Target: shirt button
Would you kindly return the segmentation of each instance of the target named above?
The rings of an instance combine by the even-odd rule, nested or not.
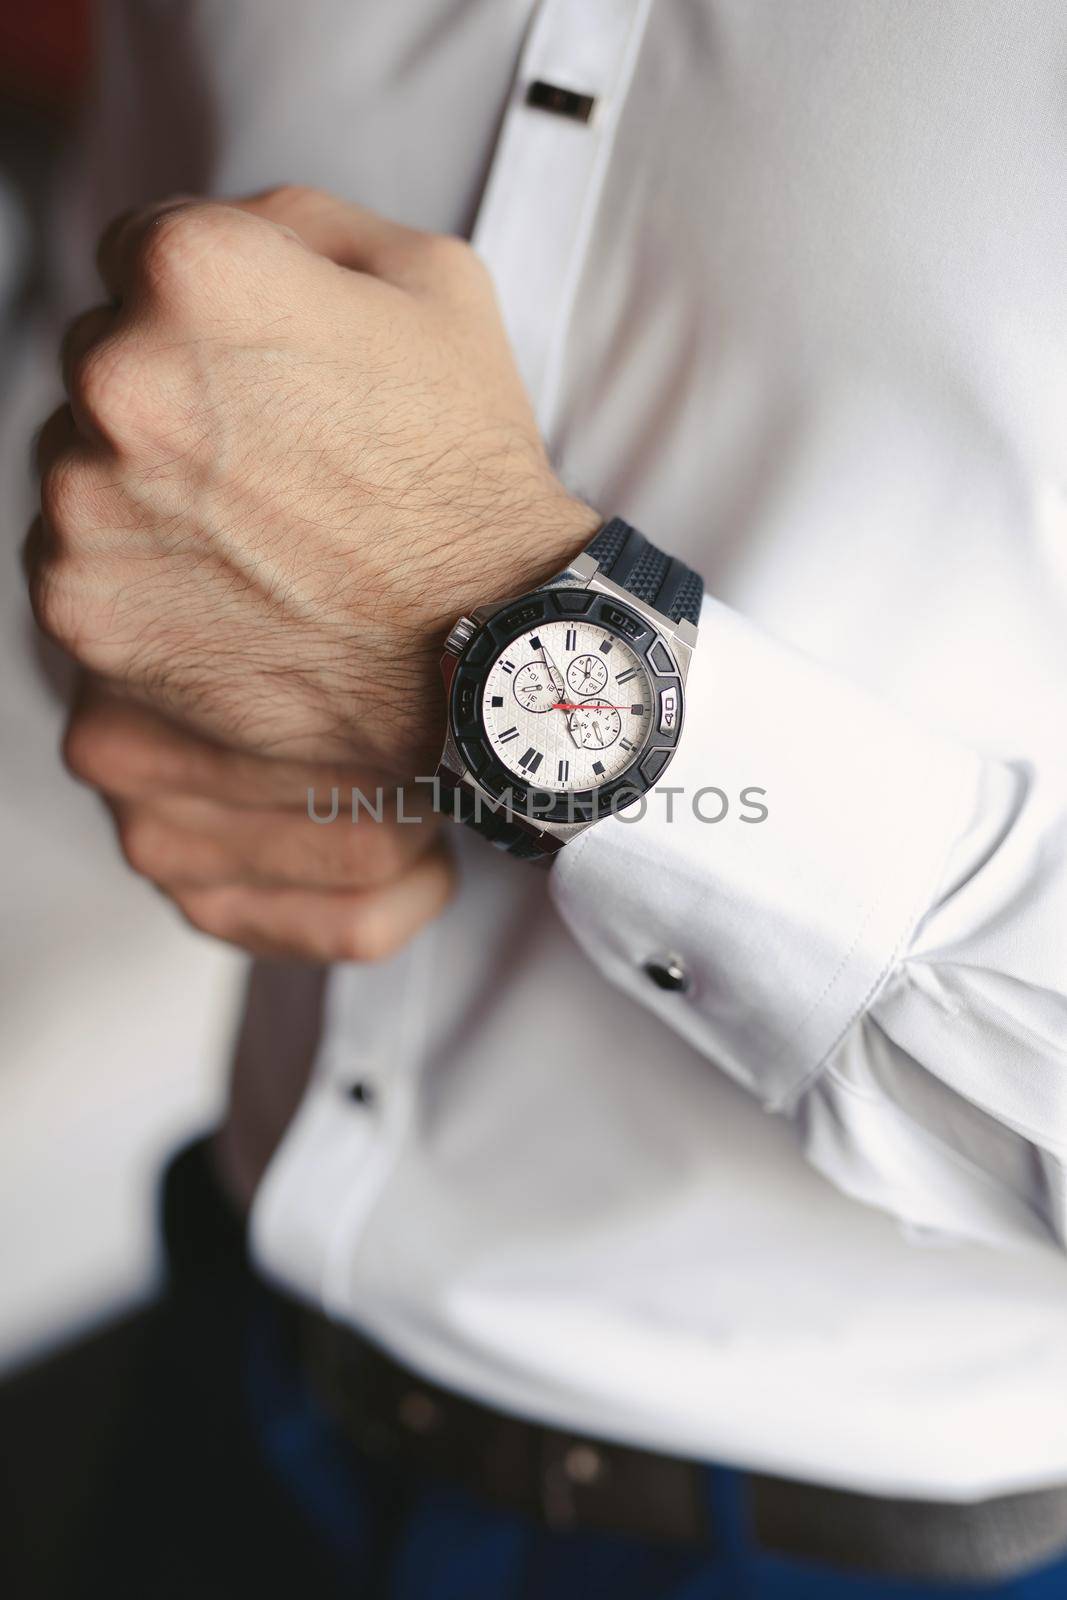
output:
[[[690,987],[690,977],[681,959],[673,954],[651,959],[644,964],[644,972],[659,989],[685,993]]]
[[[347,1093],[349,1098],[355,1103],[367,1107],[374,1105],[376,1097],[373,1085],[368,1080],[357,1080],[348,1087]]]
[[[604,1471],[604,1462],[601,1453],[589,1444],[575,1444],[568,1449],[563,1460],[563,1469],[567,1478],[572,1484],[588,1487],[599,1481]]]
[[[432,1396],[421,1390],[411,1390],[403,1395],[398,1406],[398,1418],[402,1425],[408,1432],[420,1435],[426,1435],[434,1432],[441,1424],[443,1417],[441,1406]]]

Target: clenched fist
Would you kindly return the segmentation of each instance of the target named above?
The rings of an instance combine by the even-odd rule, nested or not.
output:
[[[118,221],[101,241],[100,268],[113,303],[87,312],[69,331],[63,359],[70,402],[50,418],[41,435],[42,511],[27,548],[33,607],[41,626],[87,669],[190,728],[230,747],[287,758],[365,763],[400,778],[434,767],[444,722],[436,659],[449,622],[471,605],[523,591],[559,570],[590,538],[599,518],[563,490],[550,468],[505,336],[487,274],[467,244],[407,229],[315,191],[286,189],[236,204],[176,202]]]

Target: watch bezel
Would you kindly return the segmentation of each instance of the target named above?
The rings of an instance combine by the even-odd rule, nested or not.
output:
[[[649,791],[665,771],[676,750],[685,715],[684,680],[677,657],[666,637],[642,614],[615,597],[582,587],[561,587],[533,592],[507,603],[482,622],[457,660],[449,692],[449,720],[452,736],[469,774],[493,801],[506,802],[519,815],[540,823],[587,823],[625,807]],[[487,675],[502,652],[518,638],[542,622],[572,619],[579,616],[621,639],[641,661],[653,686],[652,718],[646,739],[624,771],[596,788],[563,792],[526,784],[506,767],[490,743],[484,724],[483,696]],[[660,731],[660,694],[670,688],[678,697],[674,728]],[[627,799],[610,802],[624,790],[632,791]]]

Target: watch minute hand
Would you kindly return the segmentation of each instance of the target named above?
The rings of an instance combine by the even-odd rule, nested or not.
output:
[[[563,679],[558,669],[542,644],[540,647],[542,657],[550,678],[553,682],[559,686],[559,691],[562,691],[563,685]]]

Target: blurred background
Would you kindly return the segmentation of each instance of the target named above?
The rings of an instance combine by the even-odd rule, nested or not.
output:
[[[153,1198],[164,1155],[218,1118],[244,973],[241,957],[189,931],[155,893],[123,867],[103,807],[65,775],[58,754],[68,682],[64,664],[36,639],[24,597],[17,553],[36,498],[29,462],[32,431],[61,398],[54,350],[65,316],[63,259],[54,244],[53,216],[70,189],[73,160],[79,153],[79,111],[93,56],[94,9],[89,0],[0,0],[0,492],[4,566],[0,592],[0,1348],[0,1377],[52,1352],[87,1329],[150,1299],[160,1278]]]

